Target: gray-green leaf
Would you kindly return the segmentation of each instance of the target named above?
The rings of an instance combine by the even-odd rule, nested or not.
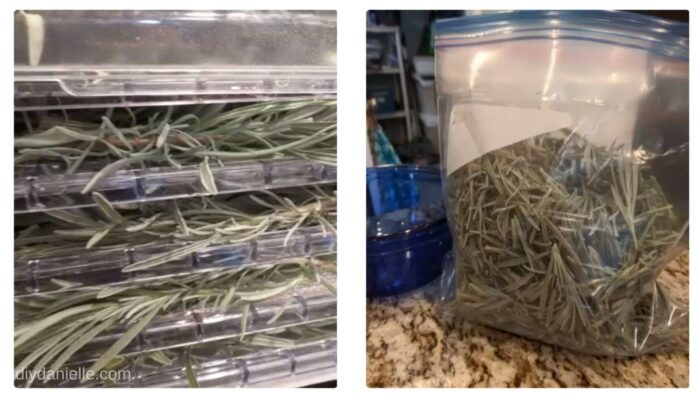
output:
[[[283,285],[273,288],[255,291],[247,292],[238,292],[237,295],[241,300],[246,301],[258,301],[273,297],[282,293],[293,287],[299,283],[304,279],[302,275]]]
[[[104,353],[100,356],[90,368],[91,374],[101,370],[129,344],[151,321],[159,311],[160,303],[152,307],[152,310],[144,317],[131,327]]]
[[[92,195],[93,200],[94,200],[103,216],[109,220],[114,223],[120,223],[124,221],[124,219],[121,214],[119,214],[113,206],[101,193],[97,192],[93,192]]]
[[[85,194],[89,192],[93,189],[96,184],[106,177],[123,168],[135,163],[143,161],[149,157],[146,155],[141,155],[139,156],[133,156],[126,158],[121,159],[110,164],[106,166],[93,177],[83,189],[81,193]]]
[[[226,309],[232,301],[235,294],[236,290],[235,286],[231,286],[229,290],[227,292],[225,296],[222,300],[220,305],[219,308],[222,312],[226,310]]]
[[[63,320],[75,315],[95,309],[98,306],[89,304],[90,305],[84,305],[73,307],[51,315],[37,322],[31,323],[31,328],[24,332],[14,343],[15,349],[42,331]]]
[[[156,146],[156,148],[161,148],[167,139],[168,135],[170,131],[170,125],[166,123],[163,127],[157,139]]]
[[[69,358],[94,338],[100,333],[115,323],[116,318],[112,318],[107,320],[106,320],[90,330],[89,332],[85,333],[68,347],[64,351],[53,363],[50,367],[51,370],[55,371],[62,367]]]
[[[209,245],[217,240],[220,236],[215,234],[212,238],[196,242],[178,249],[172,250],[166,253],[154,256],[130,265],[122,269],[122,272],[130,272],[152,268],[159,265],[184,257],[196,251]]]
[[[112,224],[95,233],[89,240],[86,245],[86,249],[90,249],[107,235],[108,235],[110,231],[114,228],[114,224]]]
[[[208,161],[208,157],[204,157],[206,158],[200,163],[199,170],[199,174],[200,180],[202,184],[207,191],[212,194],[217,194],[218,190],[212,173]]]

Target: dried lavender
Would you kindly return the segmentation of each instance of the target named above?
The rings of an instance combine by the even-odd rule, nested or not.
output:
[[[689,225],[679,223],[659,184],[643,160],[627,154],[622,146],[596,147],[573,133],[566,138],[540,136],[491,152],[459,168],[447,178],[449,216],[453,232],[457,281],[457,304],[470,319],[516,333],[589,353],[600,354],[629,355],[667,350],[681,344],[687,330],[687,313],[669,297],[655,279],[661,268],[684,249],[679,243]]]

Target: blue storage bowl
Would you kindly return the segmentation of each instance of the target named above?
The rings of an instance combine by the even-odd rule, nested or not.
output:
[[[379,297],[395,295],[421,287],[440,275],[443,257],[451,248],[451,238],[445,214],[439,168],[415,166],[386,166],[367,169],[367,297]]]

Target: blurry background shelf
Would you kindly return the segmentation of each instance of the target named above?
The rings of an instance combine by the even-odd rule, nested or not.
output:
[[[384,68],[376,69],[367,69],[367,74],[400,74],[401,70],[399,68],[391,67],[382,67]]]
[[[377,99],[378,112],[376,120],[403,119],[404,123],[406,140],[411,141],[414,136],[414,129],[411,117],[409,100],[401,39],[401,33],[398,26],[367,26],[367,99]],[[398,90],[398,94],[393,92]],[[396,108],[397,103],[400,107]]]
[[[399,30],[398,26],[384,26],[378,25],[380,26],[367,26],[367,29],[366,27],[368,33],[394,33],[398,31]]]
[[[405,117],[406,115],[406,111],[394,111],[396,112],[384,113],[379,113],[376,115],[376,119],[381,120],[392,119]]]

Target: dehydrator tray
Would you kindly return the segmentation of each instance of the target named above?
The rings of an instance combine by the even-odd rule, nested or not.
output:
[[[28,11],[15,12],[15,97],[70,97],[184,95],[210,95],[336,94],[336,13],[332,11],[177,11],[152,10],[124,11]]]
[[[56,371],[76,363],[90,363],[90,371],[109,370],[115,361],[139,354],[157,352],[228,339],[239,339],[242,343],[246,337],[263,333],[274,334],[291,327],[334,321],[336,314],[336,265],[334,257],[330,257],[311,261],[287,260],[261,266],[248,266],[213,272],[191,274],[186,277],[130,286],[79,286],[57,294],[38,294],[21,298],[15,297],[15,370],[20,371],[27,369]]]
[[[116,387],[120,388],[137,387],[183,388],[194,387],[210,388],[221,387],[274,387],[305,386],[335,379],[337,341],[335,335],[336,323],[323,321],[282,329],[272,334],[253,334],[242,340],[221,340],[163,352],[155,356],[143,354],[125,358],[123,364],[110,373],[115,379],[108,381],[95,380],[82,383],[76,379],[67,379],[54,386],[48,381],[45,387]],[[71,368],[89,368],[88,363],[74,363]]]
[[[315,98],[297,101],[261,102],[240,105],[230,103],[156,107],[57,110],[15,113],[15,178],[14,195],[16,213],[89,206],[94,204],[91,193],[99,193],[111,203],[142,202],[198,196],[237,193],[255,190],[332,183],[336,178],[336,105],[334,100],[320,100]]]
[[[137,361],[174,352],[190,351],[211,344],[217,349],[224,340],[233,345],[232,350],[239,354],[250,350],[248,345],[263,345],[258,348],[281,345],[273,341],[274,337],[287,331],[295,332],[309,327],[334,325],[336,317],[336,294],[326,286],[314,283],[293,288],[282,294],[258,302],[232,306],[223,311],[218,309],[196,309],[159,316],[153,319],[119,355],[119,360],[128,360],[125,366],[139,378],[149,377],[164,384],[170,379],[160,380],[145,372],[148,368]],[[68,369],[82,368],[86,370],[104,353],[106,348],[125,334],[127,327],[116,326],[92,339],[65,364]],[[252,356],[257,359],[256,368],[261,370],[264,364],[275,365],[281,359],[267,358],[270,354],[250,352],[241,359],[248,359]],[[200,375],[207,376],[209,368],[222,363],[220,358],[204,361],[199,369]],[[251,384],[265,379],[244,379],[244,384]],[[295,343],[284,343],[286,350],[293,350]],[[133,374],[128,382],[118,382],[124,385],[134,384]],[[306,350],[298,355],[313,359]],[[62,385],[70,385],[80,383],[63,380]],[[335,283],[335,276],[328,275],[329,283]],[[303,368],[298,369],[292,364],[291,371],[302,372]],[[238,367],[251,367],[247,362]],[[329,334],[325,339],[333,341]],[[277,353],[287,354],[281,349]],[[311,349],[313,353],[321,349]],[[171,373],[177,374],[177,369]],[[158,385],[154,382],[148,385]]]
[[[211,361],[204,364],[199,370],[194,370],[199,387],[247,387],[251,388],[260,387],[300,387],[335,380],[336,376],[337,354],[337,338],[329,339],[283,349],[263,351],[242,357]],[[182,366],[168,373],[153,373],[138,378],[127,386],[133,387],[137,384],[141,387],[191,387],[186,378],[182,376]]]
[[[311,283],[293,287],[279,295],[261,301],[235,305],[223,311],[214,308],[194,309],[183,312],[178,312],[156,316],[119,355],[126,356],[187,346],[276,330],[292,326],[336,319],[336,293],[323,284]],[[106,330],[86,344],[72,359],[76,361],[93,362],[114,342],[124,335],[129,327],[118,325]],[[326,283],[335,286],[335,275],[325,274]],[[248,312],[244,310],[246,305],[250,306]]]
[[[314,99],[319,100],[334,100],[338,98],[335,93],[285,94],[240,94],[194,95],[190,94],[165,96],[132,96],[128,95],[114,96],[80,97],[68,96],[69,97],[54,96],[49,93],[45,96],[15,97],[14,110],[18,112],[65,110],[83,109],[124,108],[158,106],[162,106],[241,103],[294,101]]]
[[[252,239],[264,233],[276,231],[287,230],[290,237],[296,228],[320,225],[330,232],[335,232],[336,212],[336,200],[333,189],[317,187],[306,188],[289,188],[272,192],[263,190],[249,193],[214,197],[201,197],[133,204],[113,204],[97,193],[92,194],[97,207],[56,210],[19,215],[15,219],[15,260],[27,260],[95,251],[120,250],[137,247],[189,242],[198,244],[197,250],[213,245],[234,243]]]
[[[329,184],[336,181],[337,171],[335,166],[304,159],[290,158],[228,163],[223,167],[212,166],[211,170],[218,194],[228,194],[259,190],[269,190],[288,187]],[[199,166],[191,165],[178,168],[170,167],[120,170],[102,180],[93,191],[100,193],[112,203],[134,203],[212,195],[201,182]],[[73,174],[65,174],[54,166],[39,163],[34,165],[25,165],[16,169],[14,191],[15,213],[19,213],[94,206],[95,203],[90,193],[82,193],[85,186],[100,169]]]
[[[173,96],[183,95],[188,96],[230,95],[235,92],[235,97],[244,99],[254,95],[299,95],[304,96],[331,95],[336,93],[336,75],[335,68],[312,68],[303,70],[293,67],[284,67],[265,69],[229,68],[198,68],[194,70],[165,67],[155,67],[149,70],[127,68],[95,67],[90,70],[85,70],[81,67],[45,67],[19,66],[15,65],[15,103],[20,104],[28,98],[47,97],[94,97]]]
[[[67,282],[76,286],[131,285],[178,276],[253,265],[268,264],[276,261],[293,258],[312,258],[335,253],[337,243],[335,235],[318,226],[306,228],[298,228],[290,237],[287,231],[279,231],[262,234],[254,239],[244,242],[206,247],[154,268],[135,272],[123,272],[123,268],[138,260],[143,260],[183,245],[177,244],[127,248],[117,251],[94,252],[76,249],[74,253],[66,251],[63,255],[15,262],[15,296],[63,291]]]

